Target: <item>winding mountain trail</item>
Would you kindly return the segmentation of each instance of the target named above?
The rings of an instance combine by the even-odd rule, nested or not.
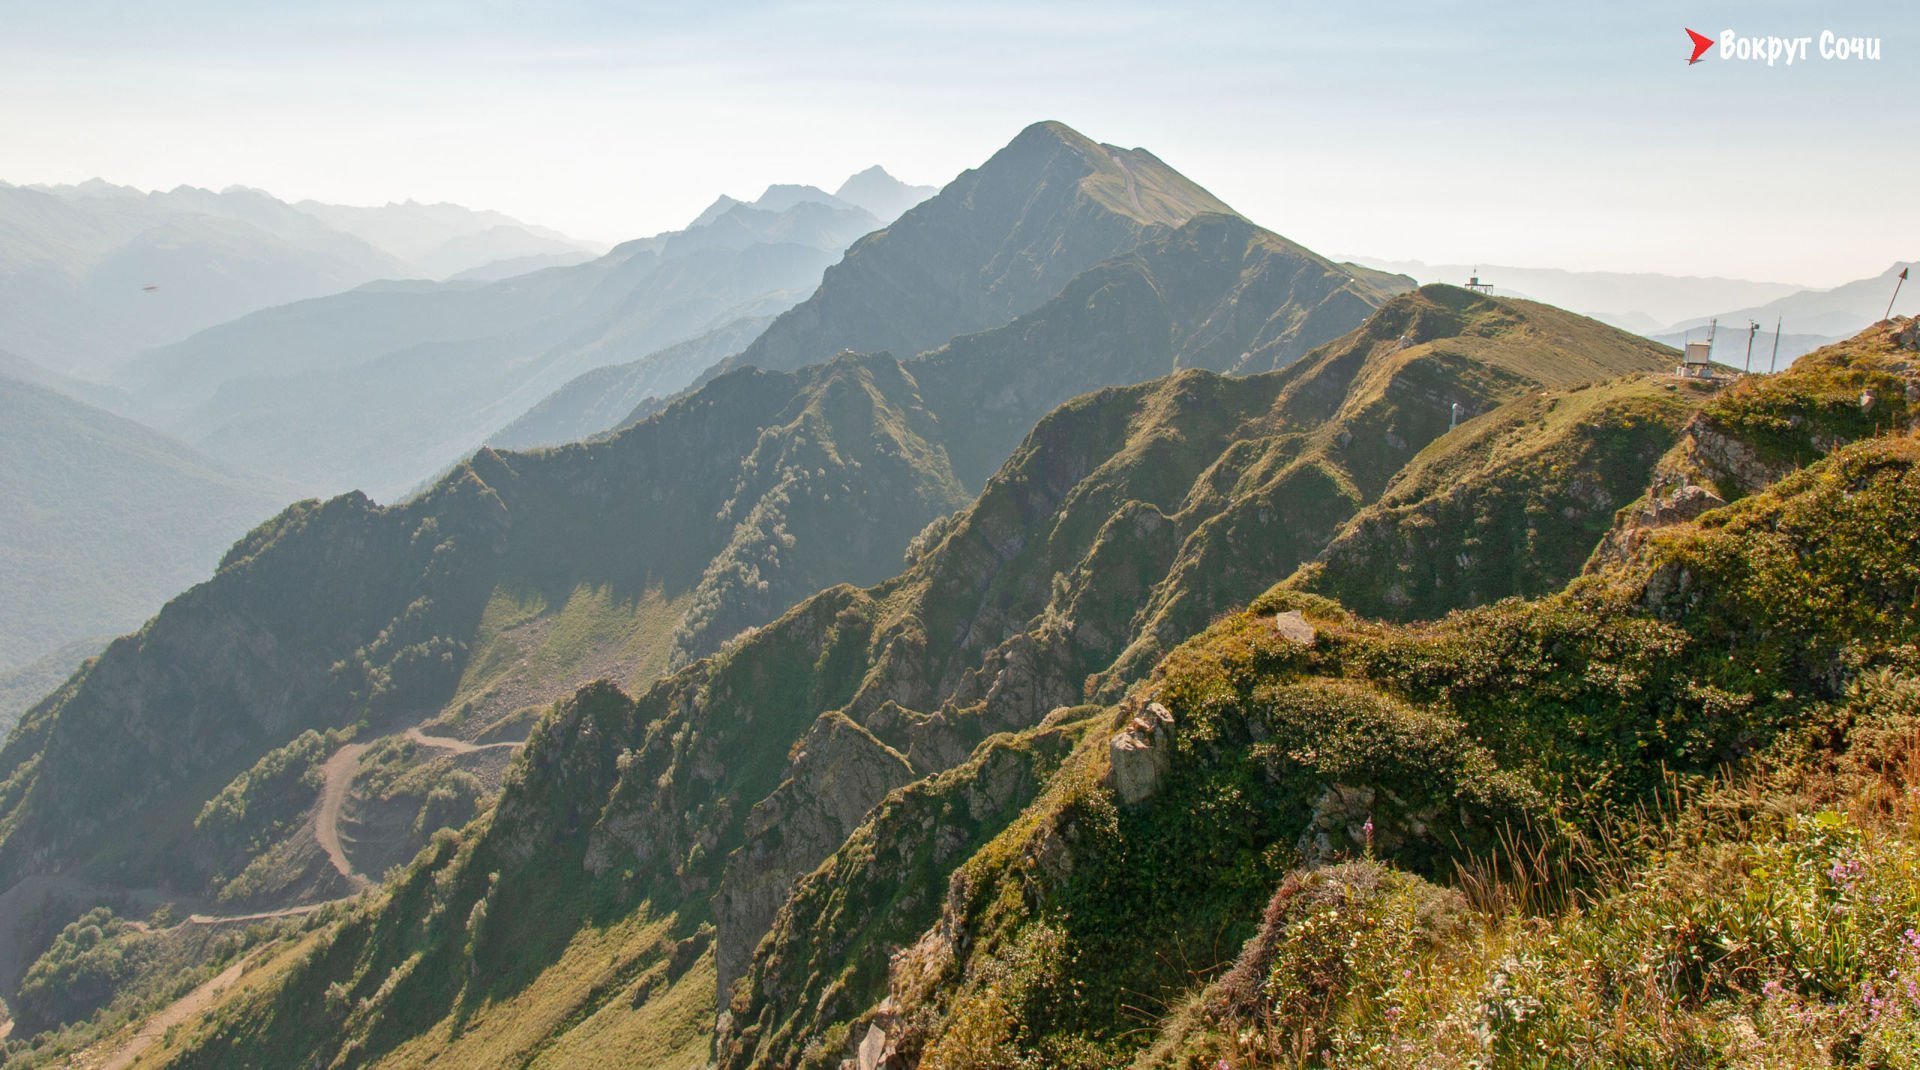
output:
[[[351,884],[356,892],[369,888],[372,882],[354,870],[346,854],[340,837],[339,822],[347,796],[358,770],[359,758],[370,748],[368,743],[351,743],[343,746],[328,759],[322,768],[324,780],[320,803],[314,818],[315,836],[335,870]]]
[[[354,869],[342,839],[341,824],[345,805],[369,743],[348,743],[336,750],[322,766],[323,786],[312,819],[314,835],[335,871],[350,883],[353,893],[338,899],[243,914],[192,913],[177,924],[197,926],[240,924],[303,916],[350,898],[372,887],[374,882]],[[257,952],[237,961],[145,1022],[129,1041],[99,1065],[104,1070],[122,1070],[131,1066],[173,1027],[204,1012],[240,977]],[[52,875],[29,877],[0,895],[0,920],[21,917],[51,895],[93,900],[112,894],[131,896],[141,906],[152,909],[170,896],[157,890],[130,891],[102,889],[74,878]],[[524,746],[522,742],[473,743],[451,737],[429,735],[418,727],[408,727],[403,735],[416,746],[462,755]],[[20,925],[0,924],[0,975],[16,977],[25,970],[26,949],[14,946]],[[146,921],[132,920],[128,923],[141,931],[151,931]]]
[[[496,749],[511,749],[523,746],[521,742],[500,742],[484,744],[476,744],[450,737],[426,735],[418,726],[406,729],[405,736],[408,740],[420,746],[448,751],[457,754],[467,754]]]
[[[275,910],[235,915],[221,915],[197,913],[189,915],[184,924],[203,926],[252,922],[307,915],[338,902],[344,902],[346,898],[298,905]]]
[[[131,1066],[172,1028],[210,1009],[221,994],[240,978],[246,967],[263,949],[256,949],[233,963],[219,974],[198,986],[181,998],[144,1022],[130,1040],[99,1066],[101,1070],[125,1070]]]

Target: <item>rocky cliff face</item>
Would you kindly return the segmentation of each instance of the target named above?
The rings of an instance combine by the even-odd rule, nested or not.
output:
[[[758,939],[788,897],[793,873],[805,871],[836,850],[861,823],[873,802],[918,778],[910,761],[842,713],[819,717],[797,746],[790,760],[789,775],[778,788],[753,806],[743,830],[746,846],[730,860],[713,907],[717,930],[728,935],[716,945],[716,967],[720,976],[730,980],[743,974]]]
[[[884,1018],[885,1009],[872,1007],[873,993],[882,989],[892,957],[938,918],[942,875],[981,847],[1028,805],[1091,723],[1092,707],[1058,709],[1038,728],[988,740],[963,764],[887,796],[819,867],[802,879],[783,900],[776,919],[721,1018],[715,1046],[723,1066],[833,1065],[841,1045],[818,1043],[824,1033],[866,1040],[873,1020]],[[879,1066],[885,1056],[862,1045],[862,1057]]]

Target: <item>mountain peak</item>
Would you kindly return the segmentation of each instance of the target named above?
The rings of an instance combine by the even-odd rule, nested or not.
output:
[[[877,181],[900,182],[880,164],[875,164],[850,176],[842,185],[842,190],[857,182],[868,182]]]
[[[722,193],[704,210],[689,223],[686,229],[701,227],[714,221],[735,207],[747,203]]]
[[[1050,120],[1029,125],[978,170],[983,175],[1005,171],[1009,180],[1045,183],[1071,177],[1081,192],[1107,210],[1142,224],[1180,226],[1196,215],[1211,212],[1235,214],[1232,208],[1143,148],[1125,149],[1096,141],[1061,122]]]
[[[46,187],[49,192],[59,193],[64,190],[69,197],[129,197],[144,196],[143,192],[133,187],[117,184],[96,176],[71,187]]]
[[[781,212],[800,204],[811,202],[839,206],[838,198],[813,185],[788,183],[775,183],[768,186],[757,200],[753,202],[753,207],[768,211]]]
[[[1057,121],[1030,125],[983,164],[968,171],[887,227],[855,244],[808,301],[784,314],[751,346],[719,369],[749,364],[782,371],[825,360],[843,348],[910,355],[925,352],[957,336],[1002,325],[1055,296],[1077,273],[1205,213],[1234,214],[1231,208],[1148,152],[1101,145]]]
[[[901,181],[877,164],[847,178],[833,194],[837,198],[866,210],[884,223],[889,223],[911,208],[937,193],[937,187],[911,185]]]
[[[1031,124],[1025,128],[1009,143],[1009,147],[1037,144],[1053,144],[1073,148],[1098,149],[1100,144],[1063,122],[1055,120],[1043,120]]]

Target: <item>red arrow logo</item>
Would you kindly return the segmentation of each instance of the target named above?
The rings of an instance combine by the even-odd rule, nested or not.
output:
[[[1689,66],[1698,63],[1706,52],[1714,43],[1713,39],[1700,34],[1689,28],[1685,31],[1693,41],[1693,51],[1688,61]]]

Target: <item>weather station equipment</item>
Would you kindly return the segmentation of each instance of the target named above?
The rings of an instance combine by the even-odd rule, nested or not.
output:
[[[1683,378],[1702,379],[1714,379],[1711,357],[1717,326],[1717,318],[1710,323],[1706,339],[1702,341],[1686,340],[1684,344],[1682,362],[1676,370],[1676,375]]]

